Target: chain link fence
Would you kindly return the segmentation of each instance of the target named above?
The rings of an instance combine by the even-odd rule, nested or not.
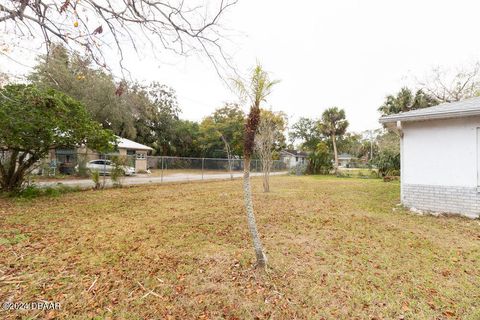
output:
[[[240,177],[243,173],[244,167],[244,159],[204,158],[160,156],[149,156],[145,153],[125,154],[107,154],[75,152],[67,150],[55,150],[46,158],[38,162],[31,174],[38,179],[88,179],[96,171],[103,176],[111,176],[113,172],[120,172],[131,179],[148,177],[157,182],[183,180],[198,180],[212,178]],[[290,169],[285,162],[278,160],[273,160],[271,172],[285,172]],[[262,172],[262,162],[257,159],[252,159],[250,169],[253,174]]]

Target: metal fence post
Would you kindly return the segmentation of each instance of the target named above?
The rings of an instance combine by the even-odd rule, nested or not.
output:
[[[164,171],[164,163],[163,165],[164,159],[162,155],[161,158],[161,183],[163,183],[163,178],[164,174],[163,169]]]
[[[104,165],[103,180],[103,188],[105,188],[106,180],[105,182],[106,172],[106,154],[104,154]]]
[[[202,181],[204,178],[204,162],[205,158],[202,158]]]

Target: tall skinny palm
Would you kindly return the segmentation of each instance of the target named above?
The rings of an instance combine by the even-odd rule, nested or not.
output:
[[[345,134],[347,128],[349,124],[347,120],[346,121],[345,111],[336,107],[333,107],[328,109],[323,112],[320,124],[320,131],[326,136],[331,138],[334,152],[334,160],[335,162],[334,167],[336,173],[339,165],[337,145],[337,138]]]
[[[263,249],[255,218],[251,189],[250,178],[250,168],[251,158],[254,148],[254,139],[260,120],[260,104],[266,101],[267,96],[271,93],[272,87],[280,81],[276,80],[270,80],[268,73],[262,69],[261,65],[257,64],[253,70],[249,79],[248,84],[241,79],[234,79],[234,86],[244,101],[248,101],[251,105],[244,129],[244,174],[243,179],[244,199],[247,216],[248,225],[253,241],[257,263],[257,267],[261,268],[265,268],[267,263],[267,258]]]

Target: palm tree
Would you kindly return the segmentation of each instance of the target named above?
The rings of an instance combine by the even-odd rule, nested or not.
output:
[[[263,70],[261,65],[257,64],[257,66],[253,69],[248,84],[241,79],[234,79],[234,85],[242,100],[247,100],[251,105],[249,113],[244,126],[244,174],[243,178],[244,198],[247,216],[248,225],[253,241],[257,263],[257,267],[262,268],[266,268],[267,259],[262,246],[255,219],[251,190],[250,179],[250,168],[251,158],[254,148],[254,139],[260,120],[260,104],[266,101],[267,96],[271,93],[272,87],[280,81],[276,80],[270,80],[268,73]]]
[[[333,107],[328,109],[323,112],[322,117],[320,124],[320,131],[326,136],[331,138],[333,146],[334,152],[335,165],[334,166],[335,172],[337,172],[339,164],[338,159],[338,154],[336,142],[336,138],[344,134],[349,124],[347,120],[346,121],[345,111],[336,107]]]

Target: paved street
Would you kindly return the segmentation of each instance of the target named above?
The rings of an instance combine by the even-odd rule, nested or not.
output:
[[[230,173],[208,174],[204,174],[203,179],[201,174],[178,173],[162,177],[156,176],[151,176],[142,174],[131,177],[123,177],[122,185],[126,186],[133,185],[156,184],[172,182],[197,181],[202,180],[221,180],[230,179]],[[93,188],[95,183],[90,179],[63,179],[56,181],[44,181],[36,182],[36,185],[42,187],[53,187],[62,185],[64,186],[77,187],[84,189]],[[106,187],[111,187],[112,183],[109,177],[106,177],[105,182]],[[289,173],[285,171],[286,172],[272,172],[271,175],[283,175]],[[241,178],[244,173],[234,173],[233,178]],[[259,176],[263,173],[251,173],[251,176]],[[103,177],[101,177],[101,182],[103,182]]]

